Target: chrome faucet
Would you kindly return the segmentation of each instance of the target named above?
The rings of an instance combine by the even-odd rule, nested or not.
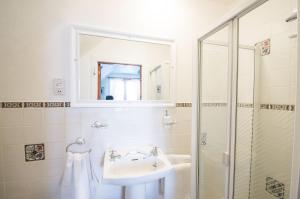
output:
[[[158,147],[153,147],[153,148],[150,152],[150,156],[151,156],[155,157],[155,161],[153,165],[152,166],[156,168],[158,167],[158,158],[157,160],[158,154]]]
[[[116,151],[115,150],[111,150],[110,152],[110,156],[108,157],[110,157],[110,161],[115,161],[116,159],[120,159],[121,157],[121,155],[120,154],[116,154]]]
[[[157,157],[158,155],[158,147],[154,146],[156,147],[152,147],[154,148],[150,151],[150,156],[152,156]]]

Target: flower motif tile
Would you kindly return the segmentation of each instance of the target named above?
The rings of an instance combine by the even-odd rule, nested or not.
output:
[[[25,160],[28,161],[33,161],[44,160],[45,158],[45,149],[44,144],[27,144],[29,145],[25,145]]]

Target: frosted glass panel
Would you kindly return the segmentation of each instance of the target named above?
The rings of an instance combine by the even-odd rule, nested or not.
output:
[[[228,46],[228,28],[227,26],[202,42],[202,53],[201,57],[202,62],[201,69],[201,95],[200,124],[200,135],[201,139],[200,144],[200,195],[201,199],[219,199],[224,198],[225,192],[225,183],[227,168],[222,162],[223,154],[226,150],[227,146],[227,122],[228,108],[227,104],[228,94],[228,59],[229,55]]]
[[[296,45],[296,38],[291,37],[296,31],[296,21],[287,23],[285,19],[295,7],[294,0],[269,0],[269,1],[242,17],[239,21],[239,44],[238,81],[236,141],[235,180],[234,194],[236,199],[275,199],[273,198],[285,199],[289,199],[291,169],[292,163],[292,150],[294,125],[296,82],[296,56],[297,52]]]

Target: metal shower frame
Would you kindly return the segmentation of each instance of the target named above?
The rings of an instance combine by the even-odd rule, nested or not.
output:
[[[200,115],[201,93],[201,74],[203,42],[207,38],[225,27],[228,27],[229,59],[228,63],[229,67],[228,80],[228,108],[227,123],[229,124],[227,130],[228,137],[227,142],[227,151],[230,161],[229,165],[226,169],[224,186],[225,192],[224,199],[234,199],[234,187],[235,165],[235,155],[236,133],[236,116],[237,94],[237,81],[238,57],[239,19],[245,15],[263,4],[270,0],[252,0],[222,19],[219,23],[215,24],[212,28],[201,36],[198,40],[198,63],[196,71],[197,71],[197,84],[194,90],[196,94],[193,105],[194,110],[193,114],[194,118],[193,122],[194,126],[193,137],[194,135],[193,152],[193,173],[196,177],[191,181],[196,183],[192,188],[192,191],[196,194],[192,195],[194,199],[204,199],[200,197],[200,162],[201,158],[200,153]],[[290,199],[300,199],[300,119],[300,112],[297,105],[296,108],[296,115],[293,148],[294,146],[293,157],[292,170],[290,194]],[[298,48],[297,57],[297,90],[296,105],[300,104],[300,47],[300,40],[298,36],[297,41],[297,50]],[[299,16],[297,19],[297,32],[300,33]],[[297,8],[300,12],[300,0],[297,0]]]

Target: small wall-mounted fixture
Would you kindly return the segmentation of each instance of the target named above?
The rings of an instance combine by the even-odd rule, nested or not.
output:
[[[67,145],[66,148],[66,152],[77,153],[85,153],[93,151],[90,149],[86,151],[78,152],[70,151],[69,148],[73,145],[82,145],[86,143],[84,138],[83,137],[79,137],[74,141],[76,142],[73,142]]]
[[[176,123],[171,116],[170,114],[169,116],[168,110],[165,110],[165,113],[163,117],[163,124],[166,126],[170,126],[176,124]]]
[[[200,144],[205,146],[206,144],[207,146],[207,132],[202,132],[200,135]]]
[[[64,80],[60,78],[56,78],[54,79],[53,80],[53,89],[54,95],[59,96],[64,96],[65,87]]]
[[[286,18],[286,20],[284,21],[289,22],[296,20],[297,19],[298,11],[296,8],[295,10],[293,10],[290,16]]]
[[[108,125],[104,123],[102,123],[98,121],[94,121],[91,125],[92,128],[104,128],[108,127]]]

